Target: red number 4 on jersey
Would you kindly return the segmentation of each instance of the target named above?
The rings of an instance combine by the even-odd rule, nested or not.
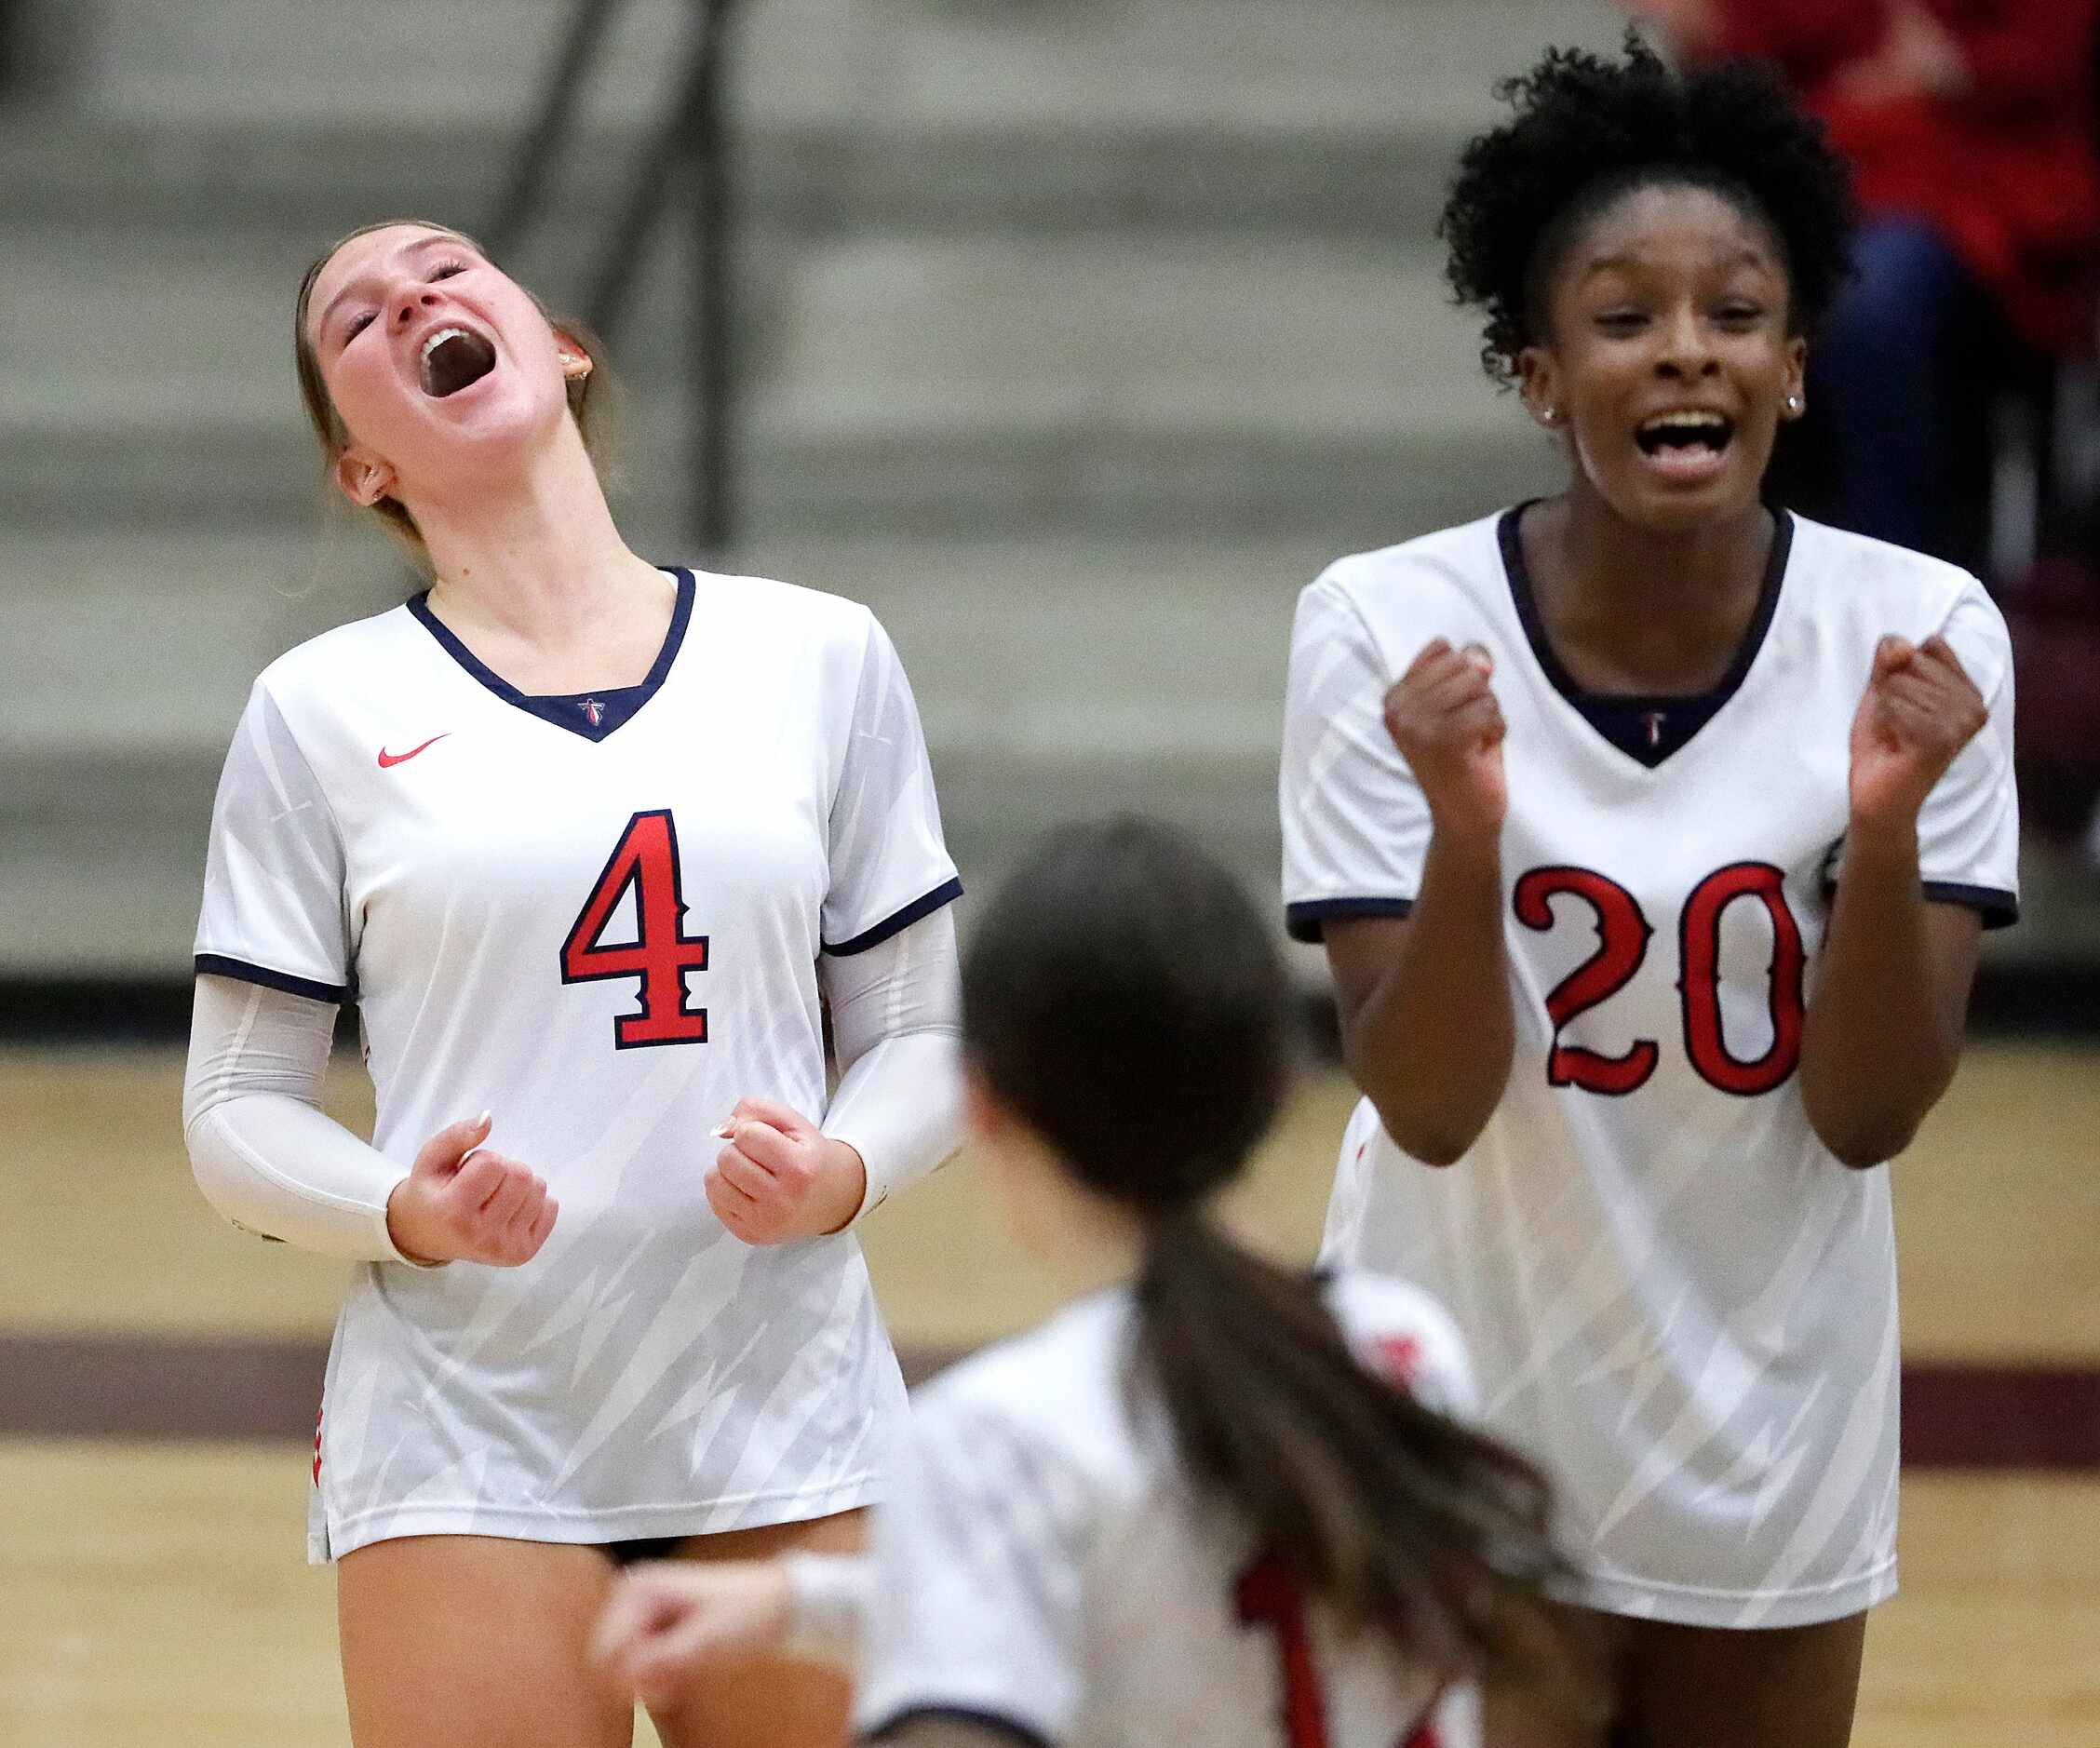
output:
[[[708,966],[708,937],[687,935],[675,827],[668,809],[634,813],[574,921],[560,952],[562,983],[639,977],[640,1012],[615,1018],[616,1048],[705,1042],[708,1037],[707,1010],[690,1006],[685,975]],[[637,939],[627,944],[600,944],[607,924],[630,886],[636,891]]]

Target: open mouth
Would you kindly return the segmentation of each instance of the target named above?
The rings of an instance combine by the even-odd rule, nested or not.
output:
[[[1730,445],[1736,431],[1733,422],[1720,413],[1688,410],[1666,413],[1645,423],[1636,430],[1636,440],[1644,453],[1650,458],[1675,462],[1695,463],[1723,454]]]
[[[481,336],[458,327],[447,327],[435,331],[424,343],[420,356],[420,377],[424,392],[439,399],[456,393],[482,378],[493,369],[496,359],[492,343]]]

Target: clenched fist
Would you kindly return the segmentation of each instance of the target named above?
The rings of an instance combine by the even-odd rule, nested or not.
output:
[[[1988,719],[1985,702],[1946,641],[1936,635],[1918,646],[1891,635],[1877,644],[1871,676],[1854,718],[1851,737],[1850,803],[1854,830],[1912,830],[1923,802],[1958,755]]]
[[[707,1202],[733,1234],[751,1245],[772,1244],[836,1232],[857,1215],[867,1193],[867,1173],[859,1153],[845,1142],[826,1136],[801,1113],[773,1101],[747,1098],[737,1104],[730,1119],[715,1133],[726,1142],[705,1181]]]
[[[1385,696],[1382,714],[1389,733],[1420,785],[1436,830],[1491,838],[1499,833],[1508,806],[1501,746],[1507,728],[1489,683],[1494,665],[1487,651],[1475,643],[1456,651],[1441,637],[1427,645]]]
[[[613,1692],[658,1707],[675,1701],[695,1677],[717,1664],[779,1649],[787,1640],[790,1625],[791,1590],[786,1569],[774,1560],[699,1563],[664,1562],[637,1566],[617,1582],[594,1631],[591,1658]]]
[[[559,1208],[543,1180],[520,1163],[481,1148],[492,1126],[490,1112],[448,1126],[424,1144],[408,1177],[390,1194],[385,1211],[389,1234],[397,1247],[412,1261],[428,1264],[463,1260],[499,1266],[518,1266],[537,1254],[554,1227]]]

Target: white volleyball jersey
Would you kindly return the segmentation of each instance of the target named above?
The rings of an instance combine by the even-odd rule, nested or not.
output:
[[[1144,1748],[1163,1743],[1218,1748],[1477,1748],[1477,1695],[1407,1666],[1373,1634],[1342,1635],[1280,1567],[1260,1559],[1245,1526],[1196,1507],[1154,1394],[1145,1390],[1135,1416],[1125,1384],[1135,1311],[1127,1288],[1084,1298],[1041,1327],[957,1366],[920,1392],[872,1530],[873,1576],[858,1674],[855,1718],[865,1739],[911,1716],[972,1716],[1056,1748]],[[1463,1415],[1474,1405],[1462,1347],[1449,1316],[1421,1292],[1393,1281],[1349,1273],[1329,1284],[1329,1302],[1366,1364],[1407,1384],[1424,1403]]]
[[[770,581],[679,572],[674,623],[642,685],[565,698],[526,698],[487,669],[418,600],[304,643],[264,670],[236,735],[214,810],[197,968],[358,1007],[377,1099],[376,1149],[406,1166],[435,1131],[491,1109],[491,1146],[540,1172],[561,1205],[551,1238],[525,1267],[358,1265],[335,1334],[320,1420],[310,1551],[321,1560],[384,1538],[449,1532],[586,1542],[705,1532],[828,1513],[864,1503],[904,1392],[855,1236],[750,1248],[726,1232],[704,1198],[716,1126],[746,1095],[769,1097],[820,1119],[826,1096],[818,957],[868,948],[957,895],[914,704],[891,642],[865,607]]]
[[[1810,1128],[1795,1069],[1848,818],[1849,734],[1880,636],[1945,637],[1989,706],[1989,719],[1928,798],[1918,826],[1927,894],[2009,921],[2017,908],[2010,649],[2001,617],[1972,577],[1930,558],[1782,515],[1760,609],[1729,677],[1707,699],[1599,700],[1574,687],[1540,635],[1512,513],[1338,563],[1301,595],[1294,634],[1281,782],[1286,914],[1295,935],[1315,940],[1326,918],[1407,912],[1431,833],[1424,799],[1381,722],[1381,697],[1433,638],[1486,646],[1506,724],[1505,939],[1517,1035],[1507,1091],[1472,1150],[1444,1170],[1402,1154],[1365,1100],[1345,1138],[1324,1244],[1326,1257],[1407,1274],[1446,1300],[1464,1332],[1483,1385],[1487,1425],[1547,1465],[1559,1488],[1568,1550],[1587,1566],[1597,1607],[1699,1625],[1781,1625],[1839,1617],[1893,1591],[1899,1351],[1889,1172],[1845,1168]]]

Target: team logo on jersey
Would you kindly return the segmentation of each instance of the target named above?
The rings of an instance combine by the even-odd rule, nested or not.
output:
[[[378,764],[381,769],[388,769],[416,757],[437,742],[448,737],[450,731],[434,736],[418,746],[401,754],[391,754],[383,747],[378,754]]]
[[[578,702],[578,707],[583,712],[590,725],[594,728],[599,724],[604,713],[604,706],[599,701],[587,697]]]

